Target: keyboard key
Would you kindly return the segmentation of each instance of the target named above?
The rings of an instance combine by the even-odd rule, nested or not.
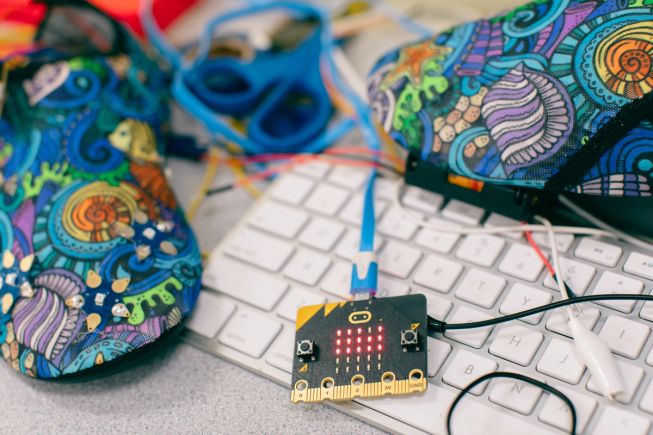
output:
[[[354,196],[343,209],[339,215],[339,218],[352,225],[360,226],[362,222],[362,214],[364,202],[363,194]],[[382,201],[376,200],[374,204],[374,210],[377,221],[387,207],[387,203]]]
[[[451,345],[443,341],[428,337],[428,377],[435,377],[449,355],[452,349]]]
[[[319,294],[304,288],[296,287],[292,287],[281,302],[277,311],[278,315],[290,321],[295,322],[298,308],[309,305],[316,305],[325,303],[326,299]]]
[[[644,288],[643,282],[627,277],[622,274],[606,271],[601,276],[592,293],[593,294],[641,294]],[[595,303],[626,313],[632,312],[637,301],[623,300],[625,301],[598,301]]]
[[[551,315],[547,321],[546,328],[557,333],[571,338],[572,336],[568,323],[567,310],[556,310]],[[581,322],[587,329],[592,330],[596,324],[600,316],[600,311],[596,308],[584,306],[581,313],[577,314],[582,318]]]
[[[272,185],[270,194],[272,198],[289,204],[296,205],[300,205],[314,186],[314,182],[310,179],[297,174],[289,173],[281,177]]]
[[[653,348],[652,348],[647,356],[646,360],[646,364],[653,366]]]
[[[378,258],[379,269],[383,272],[403,279],[407,278],[418,262],[421,256],[421,252],[416,249],[407,246],[390,240],[380,254]]]
[[[294,251],[293,246],[289,243],[248,228],[239,231],[227,240],[224,246],[224,252],[230,256],[247,262],[253,265],[258,266],[273,272],[277,272]]]
[[[543,340],[543,335],[538,332],[517,324],[510,324],[502,327],[494,338],[489,349],[490,353],[523,366],[527,366],[532,360]]]
[[[418,290],[417,292],[425,295],[427,299],[427,311],[428,315],[438,320],[444,320],[451,309],[453,304],[448,300],[441,297],[430,291],[426,290]]]
[[[571,384],[578,384],[586,366],[576,359],[574,345],[568,342],[553,337],[537,365],[537,370],[542,373]]]
[[[556,234],[554,238],[557,248],[559,252],[563,253],[567,252],[573,243],[575,237],[571,234]],[[547,233],[538,232],[532,234],[533,238],[537,244],[541,247],[547,248],[551,248],[551,245],[549,241],[549,237]]]
[[[442,204],[444,200],[443,195],[412,186],[408,186],[402,198],[402,202],[406,206],[427,214],[435,214]]]
[[[375,198],[380,199],[391,202],[394,201],[395,193],[398,185],[396,181],[390,180],[386,178],[381,177],[377,177],[375,183],[374,190]]]
[[[418,284],[437,291],[443,293],[449,292],[453,285],[460,275],[463,269],[462,265],[440,257],[429,255],[419,268],[414,277],[414,282]]]
[[[394,207],[391,207],[378,224],[378,231],[384,235],[391,236],[406,241],[412,238],[419,226],[416,224],[406,216],[404,212]]]
[[[352,261],[355,254],[359,251],[360,237],[360,230],[356,229],[354,230],[349,230],[337,246],[335,251],[336,255],[347,260]],[[374,240],[374,249],[377,253],[379,248],[383,243],[383,239],[380,235],[375,235]]]
[[[484,209],[452,198],[446,205],[442,211],[442,214],[445,218],[463,223],[469,225],[478,225],[485,213]]]
[[[455,397],[454,393],[450,391],[435,385],[429,385],[428,389],[423,394],[418,394],[369,399],[354,399],[354,401],[388,416],[403,421],[409,421],[411,425],[427,433],[446,433],[445,425],[446,417],[449,408]]]
[[[280,331],[282,326],[280,322],[268,318],[268,317],[251,310],[240,308],[231,318],[223,329],[218,338],[220,343],[229,346],[254,358],[260,358]]]
[[[492,327],[484,327],[465,330],[451,330],[445,333],[446,336],[456,341],[478,349],[482,347],[492,330]],[[466,323],[476,321],[486,320],[490,318],[490,316],[483,312],[477,311],[465,306],[458,307],[447,321],[447,323],[453,324],[460,323]]]
[[[470,269],[458,286],[456,292],[456,297],[479,306],[486,308],[491,308],[495,303],[501,294],[506,284],[506,280],[496,275],[476,269]]]
[[[600,331],[599,335],[609,346],[612,351],[631,359],[636,359],[640,354],[647,340],[650,333],[650,328],[644,324],[615,315],[609,315]]]
[[[575,249],[575,256],[604,266],[613,267],[617,264],[622,254],[622,250],[620,247],[590,238],[583,238]]]
[[[532,248],[523,244],[515,243],[509,249],[499,266],[499,270],[503,273],[531,282],[535,282],[539,276],[544,266],[540,259]]]
[[[583,295],[587,289],[596,272],[595,268],[583,263],[566,258],[560,258],[560,263],[562,271],[562,275],[565,282],[572,290],[577,295]],[[544,283],[545,286],[554,290],[558,290],[558,284],[553,278],[551,274],[547,274]]]
[[[506,243],[505,240],[499,237],[488,235],[469,235],[462,242],[456,253],[456,257],[480,266],[487,267],[492,266],[503,249]]]
[[[458,233],[441,232],[426,228],[419,230],[415,240],[418,245],[436,252],[446,254],[450,252],[457,241],[460,237]],[[459,226],[450,222],[434,218],[430,218],[427,222],[441,226],[460,227]]]
[[[376,296],[377,298],[401,296],[406,295],[410,293],[410,287],[406,284],[402,282],[395,280],[389,278],[382,274],[379,275]]]
[[[445,372],[443,377],[443,381],[448,384],[459,389],[464,388],[479,377],[497,370],[498,366],[496,362],[490,359],[468,351],[464,349],[459,349]],[[473,388],[470,393],[479,396],[485,389],[488,383],[484,383]]]
[[[520,225],[520,222],[516,220],[507,217],[496,213],[492,213],[485,222],[484,226],[488,228],[507,227],[509,226],[512,227]],[[523,233],[518,231],[503,233],[501,234],[517,240],[521,238]]]
[[[349,195],[346,190],[326,184],[320,184],[309,197],[305,203],[306,208],[317,213],[329,216],[335,216],[347,199]]]
[[[271,310],[286,292],[288,285],[285,281],[275,276],[270,275],[252,267],[219,255],[210,264],[209,269],[205,274],[211,277],[205,280],[204,284],[230,296],[267,311]]]
[[[294,340],[295,336],[295,330],[289,325],[287,325],[268,353],[266,359],[267,363],[287,373],[292,373],[292,369],[293,365],[295,344]]]
[[[336,242],[343,234],[345,227],[340,223],[320,217],[314,217],[302,232],[299,237],[299,241],[305,245],[322,251],[327,251],[331,250]]]
[[[653,302],[645,302],[640,312],[640,317],[643,319],[653,322]]]
[[[360,404],[396,419],[409,422],[409,424],[425,432],[441,434],[447,433],[445,423],[449,409],[455,397],[455,393],[438,386],[431,384],[425,393],[420,394],[388,397],[377,399],[354,399]],[[460,402],[452,419],[452,434],[472,434],[487,433],[487,427],[491,427],[494,433],[515,435],[516,434],[541,435],[554,433],[540,426],[535,425],[502,411],[498,410],[479,401],[467,399]]]
[[[567,432],[571,430],[571,412],[568,406],[560,399],[554,395],[549,395],[539,415],[539,419],[544,422],[557,428]],[[597,406],[597,401],[588,395],[580,394],[576,392],[560,386],[554,385],[555,388],[559,390],[571,400],[576,410],[577,416],[577,433],[583,433]]]
[[[492,381],[492,388],[489,395],[489,400],[495,403],[507,408],[525,415],[531,414],[537,402],[543,393],[541,389],[532,385],[523,382],[518,380],[505,378],[499,378]],[[513,372],[511,369],[505,371]]]
[[[545,291],[534,288],[517,282],[510,290],[500,307],[499,311],[503,314],[512,314],[530,309],[550,303],[552,299],[551,294]],[[544,314],[540,313],[519,319],[525,322],[532,324],[536,324],[540,322]]]
[[[648,385],[640,401],[639,406],[641,409],[653,415],[653,379]]]
[[[640,367],[621,361],[617,361],[620,370],[624,381],[625,391],[621,394],[617,396],[617,400],[622,403],[627,404],[631,402],[635,393],[637,390],[644,376],[644,372]],[[587,385],[587,389],[600,395],[603,394],[599,386],[595,381],[595,379],[592,375]]]
[[[631,274],[651,280],[653,280],[653,257],[645,255],[636,252],[632,252],[624,265],[624,271]]]
[[[614,406],[607,405],[595,426],[593,435],[613,435],[617,434],[640,435],[647,435],[650,425],[650,421],[644,417]]]
[[[344,263],[336,263],[326,275],[321,284],[321,289],[330,294],[342,299],[350,299],[351,278],[352,266]]]
[[[253,227],[286,238],[293,238],[308,220],[308,214],[301,210],[270,201],[263,203],[256,207],[249,220],[249,224]]]
[[[326,179],[335,184],[349,189],[350,190],[357,190],[361,188],[369,176],[369,171],[358,168],[345,166],[335,166]]]
[[[236,309],[236,305],[225,297],[220,296],[208,291],[201,291],[196,302],[196,307],[191,317],[185,326],[190,330],[209,339],[213,338],[218,332]]]
[[[294,172],[299,173],[306,176],[317,179],[322,178],[328,173],[331,168],[330,164],[323,162],[315,161],[311,161],[311,162],[299,164],[294,167]]]
[[[298,249],[295,255],[290,261],[284,270],[284,275],[287,277],[309,286],[313,286],[317,284],[319,280],[330,265],[331,261],[329,257],[311,250],[303,249]]]

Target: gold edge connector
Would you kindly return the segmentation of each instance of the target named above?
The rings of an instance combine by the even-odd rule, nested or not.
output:
[[[330,388],[318,387],[298,389],[296,386],[291,392],[291,400],[294,404],[302,402],[311,403],[321,402],[325,400],[338,401],[350,400],[357,397],[366,398],[381,397],[385,395],[401,395],[426,391],[428,384],[426,378],[422,377],[421,379],[417,380],[408,379],[404,380],[393,380],[392,382],[382,381],[370,383],[364,383],[360,385],[346,385],[334,386]]]

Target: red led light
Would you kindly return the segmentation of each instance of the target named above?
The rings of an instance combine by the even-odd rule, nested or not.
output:
[[[370,352],[371,352],[372,348],[372,346],[370,345],[367,346],[367,351]]]
[[[361,334],[362,332],[362,328],[358,328],[357,330],[357,334]]]
[[[371,343],[373,341],[373,337],[372,336],[368,336],[367,339],[368,343]]]
[[[379,325],[378,328],[378,332],[382,332],[383,330],[383,326]]]
[[[359,345],[356,350],[357,350],[357,353],[360,353],[361,352],[361,348]]]
[[[357,342],[359,345],[362,341],[362,338],[360,337],[357,338]]]
[[[382,341],[383,337],[382,335],[378,335],[377,339],[378,341]]]
[[[341,336],[342,335],[342,331],[341,330],[337,330],[336,332],[337,336]]]
[[[341,351],[338,347],[336,350],[336,354],[339,355],[340,355]]]
[[[349,348],[346,348],[346,353],[349,354],[351,353],[351,348],[347,347]]]
[[[347,330],[347,335],[351,335],[352,334],[352,330],[350,329]]]
[[[382,351],[383,347],[380,343],[377,347],[378,350],[381,351]]]
[[[341,340],[339,339],[336,340],[336,345],[339,345],[337,346],[341,345]]]
[[[352,342],[351,338],[347,338],[346,343],[347,341],[347,343],[349,346]]]

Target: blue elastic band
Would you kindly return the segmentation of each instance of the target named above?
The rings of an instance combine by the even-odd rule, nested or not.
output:
[[[274,149],[268,149],[236,131],[221,117],[208,107],[192,92],[188,88],[184,80],[185,76],[205,60],[208,55],[213,34],[216,27],[234,19],[249,15],[276,9],[287,9],[292,15],[305,16],[313,16],[317,18],[322,29],[320,37],[322,42],[328,39],[325,34],[330,35],[327,15],[323,10],[301,3],[281,1],[255,3],[243,8],[228,12],[213,19],[206,27],[199,40],[197,57],[190,61],[185,60],[181,53],[172,46],[156,23],[151,12],[151,0],[145,0],[141,9],[141,19],[145,30],[152,43],[168,60],[176,72],[173,82],[172,93],[181,106],[203,122],[208,130],[221,136],[225,139],[238,144],[246,154],[256,154],[278,152]],[[342,137],[353,125],[350,120],[345,119],[332,126],[322,135],[301,148],[293,151],[299,153],[317,153],[322,151]]]
[[[325,11],[303,4],[284,1],[253,4],[247,7],[221,15],[208,24],[199,42],[198,55],[191,63],[186,62],[180,52],[170,45],[161,30],[155,22],[151,12],[151,0],[145,0],[141,12],[141,19],[145,30],[152,43],[177,71],[174,78],[172,91],[178,102],[195,116],[202,120],[209,130],[223,135],[225,139],[239,144],[246,153],[255,154],[264,153],[268,151],[237,132],[205,105],[188,89],[183,80],[184,74],[204,60],[208,54],[214,29],[225,22],[240,17],[273,9],[284,8],[292,12],[314,15],[318,18],[322,27],[321,39],[325,61],[335,87],[350,102],[356,113],[358,125],[368,146],[374,151],[381,150],[381,141],[375,129],[370,108],[353,90],[343,83],[333,61],[334,40],[329,24],[329,19]],[[372,253],[374,248],[375,220],[374,205],[374,186],[377,170],[373,168],[368,179],[365,193],[359,252],[364,253]],[[351,293],[376,293],[379,268],[375,260],[371,260],[360,266],[367,270],[366,274],[359,278],[358,273],[359,266],[355,263],[352,269]],[[345,119],[317,140],[307,145],[301,152],[312,153],[320,152],[345,134],[354,125],[350,119]]]

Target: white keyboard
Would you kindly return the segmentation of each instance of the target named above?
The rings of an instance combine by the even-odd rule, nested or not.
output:
[[[204,274],[205,289],[200,296],[195,314],[188,323],[184,338],[193,345],[290,387],[294,340],[294,323],[297,307],[348,297],[352,256],[356,252],[366,170],[310,163],[278,178],[213,253]],[[653,303],[618,301],[584,306],[584,322],[609,343],[624,373],[627,390],[615,404],[602,398],[584,365],[576,359],[562,311],[550,312],[490,328],[446,334],[429,339],[429,388],[424,394],[330,404],[347,413],[389,431],[403,433],[445,433],[446,412],[459,390],[481,375],[498,370],[519,372],[557,386],[573,400],[579,417],[579,434],[650,434],[653,417]],[[430,316],[450,322],[463,322],[499,316],[545,304],[558,297],[556,287],[532,249],[520,234],[458,236],[418,228],[391,205],[395,182],[380,178],[376,184],[377,244],[380,271],[378,297],[425,293]],[[494,380],[473,390],[457,408],[453,421],[454,435],[482,433],[511,434],[567,433],[571,424],[568,410],[560,400],[534,387],[510,380]],[[618,293],[649,293],[653,285],[653,253],[638,252],[628,245],[560,234],[557,241],[566,280],[577,294]],[[437,222],[452,225],[502,226],[516,223],[502,216],[486,213],[483,209],[415,188],[408,188],[402,199],[406,206]],[[536,234],[536,241],[546,248],[548,239]]]

